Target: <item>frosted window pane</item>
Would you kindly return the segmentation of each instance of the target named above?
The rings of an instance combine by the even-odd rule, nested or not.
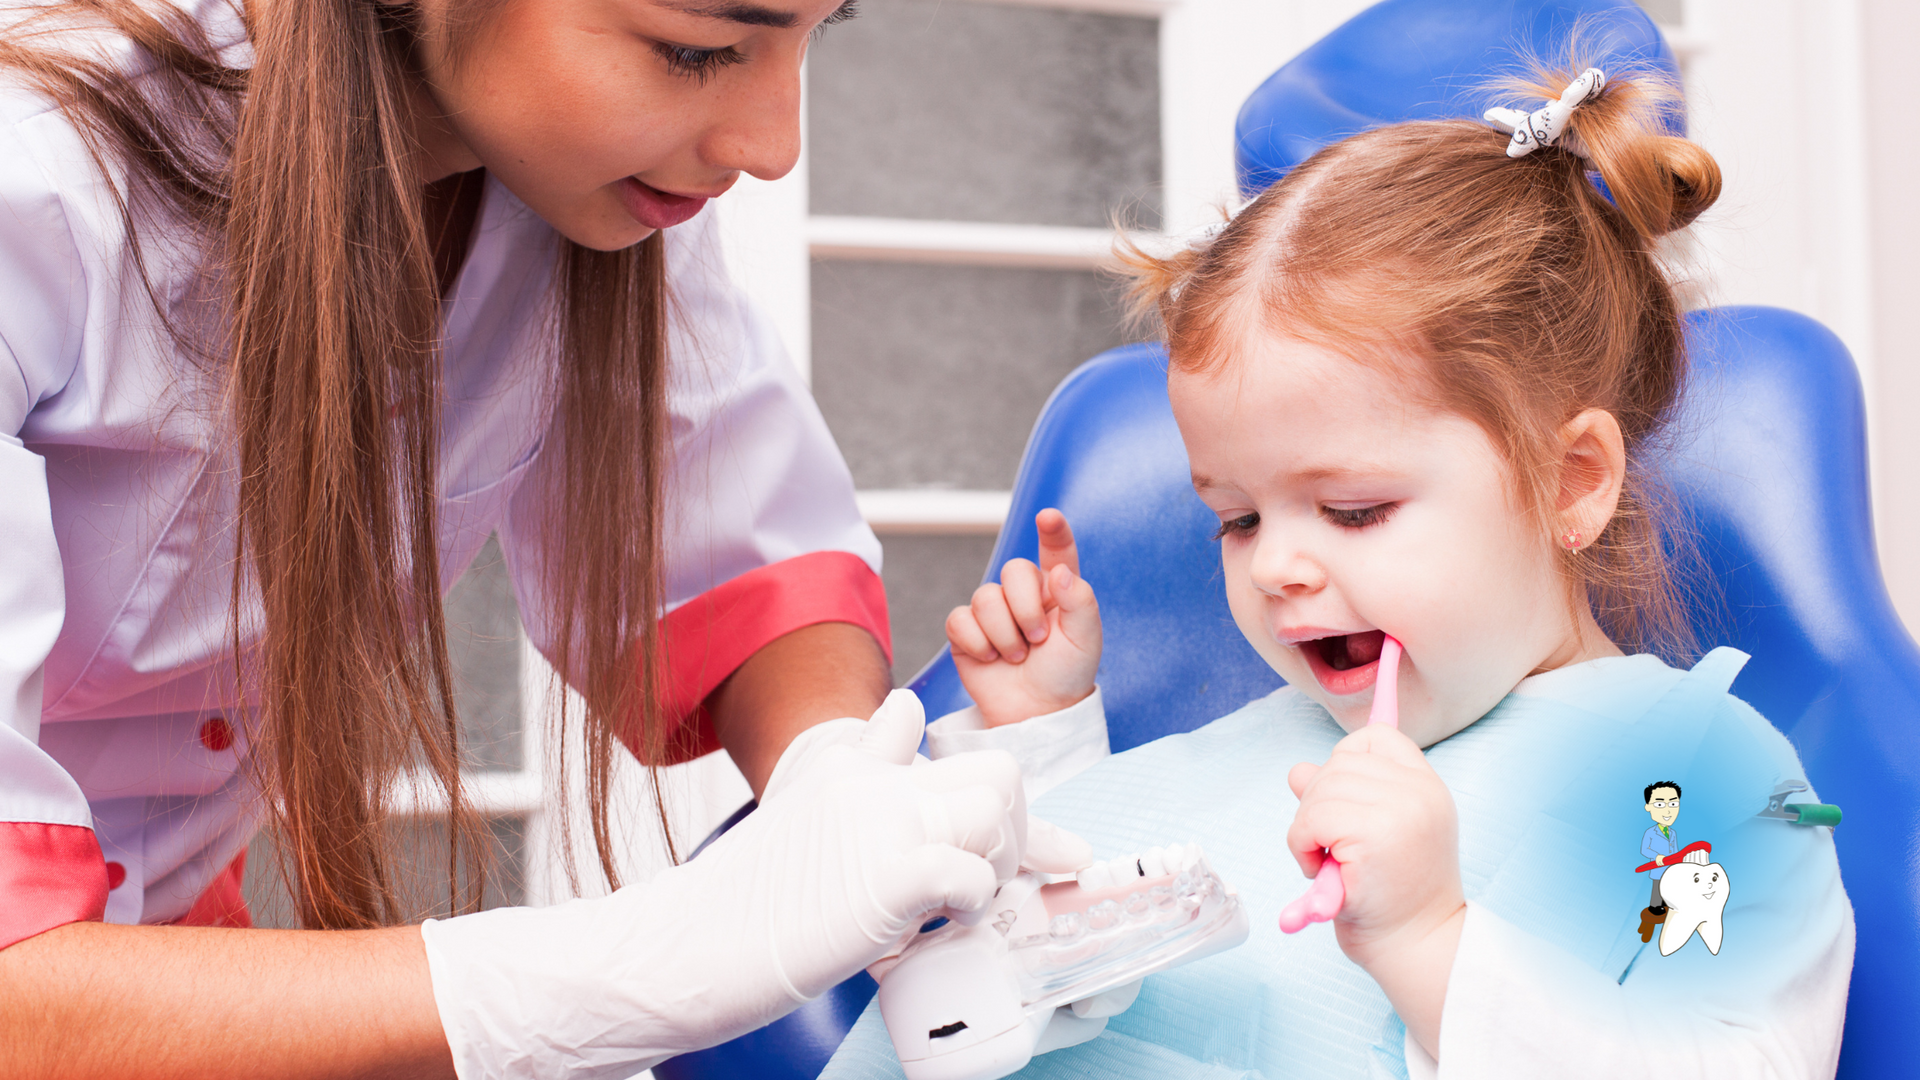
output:
[[[1134,210],[1141,225],[1157,228],[1160,174],[1158,23],[1155,19],[948,0],[885,0],[863,6],[860,19],[828,29],[810,53],[809,78],[810,198],[816,214],[1104,227],[1116,208]]]
[[[981,580],[996,539],[990,536],[884,536],[883,576],[888,600],[894,653],[895,684],[904,685],[947,643],[943,625],[949,610],[968,601]]]
[[[1080,363],[1125,340],[1116,303],[1118,285],[1091,272],[851,262],[821,261],[813,266],[813,390],[861,489],[931,487],[1009,489],[1033,422],[1051,389]]]
[[[522,763],[519,618],[511,584],[496,537],[491,538],[450,592],[444,605],[463,757],[467,768],[484,771],[520,769]]]

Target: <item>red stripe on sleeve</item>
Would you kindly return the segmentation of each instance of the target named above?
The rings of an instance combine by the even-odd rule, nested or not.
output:
[[[31,822],[0,822],[0,949],[59,926],[78,921],[102,920],[108,891],[105,859],[91,829],[82,826]]]
[[[851,623],[871,633],[891,660],[890,633],[885,594],[881,580],[860,557],[841,551],[820,551],[777,562],[742,574],[677,607],[661,621],[661,638],[666,657],[667,709],[670,733],[661,765],[688,761],[721,748],[702,703],[736,669],[762,647],[785,634],[812,625],[831,622]],[[623,739],[643,760],[647,757],[635,738]]]

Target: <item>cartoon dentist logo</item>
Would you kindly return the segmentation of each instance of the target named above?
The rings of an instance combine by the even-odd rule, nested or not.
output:
[[[1651,942],[1654,926],[1660,926],[1659,950],[1663,956],[1676,952],[1697,933],[1712,955],[1718,955],[1723,937],[1723,912],[1731,889],[1724,866],[1709,860],[1712,848],[1709,842],[1685,843],[1675,825],[1680,813],[1682,789],[1676,781],[1657,781],[1645,787],[1642,798],[1653,823],[1642,836],[1641,854],[1652,860],[1636,868],[1638,872],[1649,872],[1651,883],[1650,904],[1641,914],[1640,934],[1642,942]]]

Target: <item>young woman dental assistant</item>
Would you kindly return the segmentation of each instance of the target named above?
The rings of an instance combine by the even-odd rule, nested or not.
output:
[[[922,721],[911,696],[889,698],[878,546],[854,508],[848,471],[767,325],[726,282],[706,204],[744,172],[773,179],[797,159],[799,70],[811,33],[854,12],[834,0],[254,0],[11,0],[0,7],[0,1076],[618,1076],[761,1025],[873,961],[932,912],[978,909],[1018,860],[1025,827],[1011,758],[974,754],[909,769]],[[603,898],[399,926],[379,811],[401,766],[422,760],[463,816],[439,596],[497,532],[530,635],[586,701],[584,754],[603,863],[609,746],[668,762],[724,745],[762,796],[762,808],[696,860]],[[305,931],[242,930],[238,859],[268,814],[284,845]],[[1079,857],[1067,841],[1029,862]]]

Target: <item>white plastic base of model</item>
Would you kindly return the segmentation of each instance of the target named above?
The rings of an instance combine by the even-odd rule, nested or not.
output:
[[[969,927],[951,924],[921,936],[880,974],[879,1006],[908,1080],[997,1080],[1025,1067],[1035,1055],[1087,1041],[1103,1031],[1108,1017],[1131,1005],[1142,977],[1236,946],[1247,938],[1249,923],[1235,896],[1214,876],[1197,849],[1172,848],[1114,861],[1108,872],[1047,886],[1025,873],[1007,884],[988,908],[995,915]]]

